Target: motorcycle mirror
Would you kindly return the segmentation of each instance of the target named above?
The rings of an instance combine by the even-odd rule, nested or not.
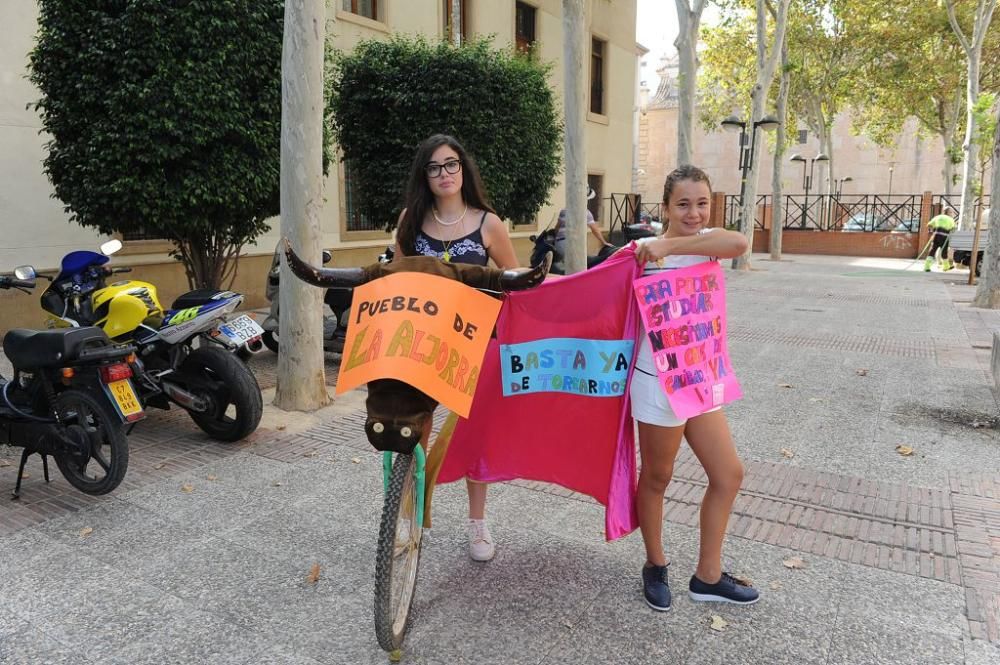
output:
[[[323,250],[322,255],[322,262],[324,265],[328,263],[332,260],[332,253],[327,250]]]
[[[14,274],[16,279],[25,281],[34,280],[37,276],[34,266],[26,265],[15,267]]]
[[[102,254],[109,256],[119,251],[123,246],[121,241],[117,239],[113,239],[101,244],[100,249]]]

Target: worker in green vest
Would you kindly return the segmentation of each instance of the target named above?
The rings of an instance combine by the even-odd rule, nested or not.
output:
[[[931,241],[932,243],[924,264],[924,272],[930,272],[933,260],[944,271],[951,270],[954,266],[951,260],[947,257],[949,235],[957,226],[953,217],[949,214],[942,213],[932,218],[928,223],[929,230],[933,235]],[[949,209],[949,213],[954,214],[954,210]]]

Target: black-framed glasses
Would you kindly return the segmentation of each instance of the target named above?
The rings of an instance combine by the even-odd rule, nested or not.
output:
[[[442,164],[431,162],[425,166],[425,171],[428,177],[433,178],[439,177],[441,175],[442,169],[447,173],[453,175],[458,173],[461,169],[461,161],[456,159],[446,161]]]

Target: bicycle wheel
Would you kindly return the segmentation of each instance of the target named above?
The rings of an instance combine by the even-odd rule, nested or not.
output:
[[[374,612],[376,634],[380,647],[389,652],[400,650],[408,625],[417,577],[421,545],[422,527],[417,518],[417,503],[416,460],[413,455],[396,454],[384,502],[376,554]]]

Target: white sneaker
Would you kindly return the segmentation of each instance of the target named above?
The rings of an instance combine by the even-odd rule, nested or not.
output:
[[[491,560],[495,554],[495,547],[493,543],[492,538],[485,520],[481,520],[469,519],[468,525],[469,539],[469,547],[470,555],[473,560],[483,562]]]

